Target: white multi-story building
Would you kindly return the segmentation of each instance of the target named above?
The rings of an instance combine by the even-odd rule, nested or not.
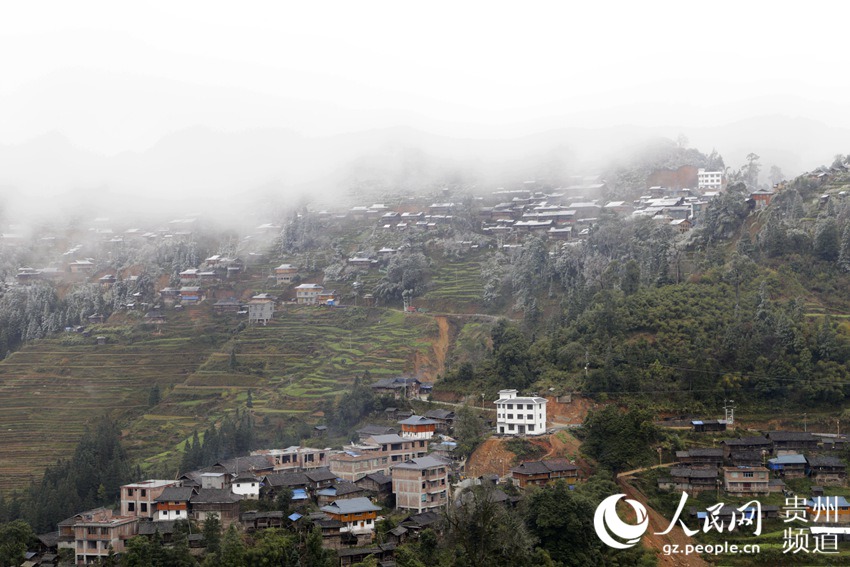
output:
[[[310,283],[306,283],[295,287],[297,303],[302,304],[316,304],[318,296],[325,290],[322,285]]]
[[[718,191],[722,190],[722,181],[723,171],[707,171],[703,168],[698,168],[698,188],[700,192],[711,191]]]
[[[271,320],[274,312],[275,299],[268,294],[263,293],[252,297],[248,305],[249,317],[249,323],[257,323],[265,325]]]
[[[546,430],[546,409],[547,399],[540,397],[518,397],[516,389],[499,390],[499,399],[494,402],[497,410],[497,433],[508,435],[537,435],[544,434]]]

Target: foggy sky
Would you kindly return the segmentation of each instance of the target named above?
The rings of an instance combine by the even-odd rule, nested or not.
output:
[[[685,135],[704,153],[716,147],[734,167],[748,151],[765,152],[792,174],[830,160],[831,155],[850,148],[816,148],[825,156],[800,155],[797,131],[788,131],[789,145],[772,135],[740,144],[722,127],[764,116],[778,116],[812,129],[831,129],[839,141],[850,126],[850,86],[844,67],[844,27],[850,9],[839,3],[719,2],[692,4],[677,2],[623,3],[567,3],[431,2],[424,4],[393,2],[256,2],[246,5],[218,2],[157,2],[134,5],[106,2],[4,3],[0,15],[0,144],[16,146],[40,137],[60,135],[87,159],[108,158],[114,170],[134,153],[158,151],[182,131],[199,127],[230,134],[280,128],[307,138],[402,126],[442,137],[501,140],[564,128],[643,128],[648,135]],[[114,182],[114,171],[74,163],[81,177],[68,180],[66,169],[56,168],[57,179],[40,179],[41,188]],[[280,181],[270,169],[247,179],[246,184]],[[0,182],[25,187],[20,173],[8,177],[0,170]],[[156,172],[147,171],[135,188],[154,182]],[[317,175],[304,170],[292,178]],[[162,170],[173,177],[176,166]]]

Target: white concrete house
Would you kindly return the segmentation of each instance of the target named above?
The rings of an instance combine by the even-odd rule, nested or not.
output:
[[[499,399],[494,402],[497,410],[497,433],[507,435],[540,435],[546,432],[546,409],[547,399],[540,397],[518,397],[516,389],[499,390]]]
[[[317,302],[318,295],[324,291],[324,289],[322,285],[310,283],[306,283],[295,287],[297,303],[300,304],[316,304]]]
[[[711,191],[718,191],[722,190],[722,180],[723,172],[719,171],[707,171],[703,168],[698,168],[698,188],[700,192]]]
[[[261,324],[266,325],[273,317],[275,302],[274,298],[268,294],[263,293],[252,297],[248,304],[249,318],[249,323]]]
[[[260,489],[260,482],[256,477],[243,475],[231,482],[231,489],[233,493],[243,496],[247,499],[251,499],[255,500],[259,499]]]

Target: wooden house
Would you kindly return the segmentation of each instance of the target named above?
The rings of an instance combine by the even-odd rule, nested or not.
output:
[[[567,461],[562,459],[547,459],[539,461],[528,461],[523,463],[510,469],[511,475],[514,482],[523,488],[529,485],[543,485],[558,479],[565,479],[569,484],[573,484],[578,480],[579,470],[577,466],[571,464]]]
[[[774,476],[782,478],[805,478],[808,461],[804,455],[795,453],[785,454],[768,460],[768,469],[772,471]]]
[[[693,429],[693,431],[698,433],[727,431],[727,420],[694,420],[691,422]]]
[[[373,539],[377,514],[381,509],[364,496],[350,499],[337,500],[320,508],[330,519],[340,521],[343,525],[340,529],[341,534],[347,533],[357,536],[358,542],[364,542],[368,544]]]
[[[840,458],[832,456],[813,456],[808,458],[807,474],[811,478],[812,482],[822,485],[845,485],[847,476],[846,465]]]
[[[676,452],[676,459],[684,465],[697,466],[711,466],[718,467],[722,466],[724,457],[722,448],[691,448],[691,449]]]
[[[820,439],[808,432],[790,431],[772,431],[765,434],[765,437],[773,442],[774,454],[781,455],[791,453],[817,451]]]
[[[669,470],[669,477],[663,477],[658,479],[658,488],[663,489],[692,493],[714,490],[718,489],[718,482],[719,478],[718,469],[714,467],[674,467]]]

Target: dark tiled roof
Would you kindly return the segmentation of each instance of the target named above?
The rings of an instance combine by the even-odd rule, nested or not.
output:
[[[174,533],[176,520],[172,521],[159,521],[155,522],[151,521],[140,521],[138,527],[138,535],[154,535],[157,531],[161,534],[169,534]]]
[[[230,474],[237,474],[237,467],[239,474],[252,470],[268,470],[273,468],[273,461],[272,457],[261,455],[252,455],[248,456],[230,459],[216,463],[215,467],[221,467]]]
[[[333,486],[336,491],[337,496],[361,492],[364,490],[360,487],[354,483],[346,481],[337,481]]]
[[[419,384],[420,382],[416,377],[396,377],[394,378],[388,378],[379,380],[371,385],[372,388],[403,388],[412,384]]]
[[[388,434],[392,433],[396,433],[399,429],[393,427],[381,426],[369,424],[360,429],[356,431],[359,435],[367,436]]]
[[[58,545],[59,537],[58,530],[53,532],[43,534],[39,534],[37,537],[45,547],[50,548],[56,547]]]
[[[367,475],[363,478],[370,480],[378,484],[387,484],[392,482],[392,478],[389,476],[382,473],[373,473]]]
[[[342,522],[338,520],[325,518],[314,519],[314,523],[324,528],[340,528],[344,526]]]
[[[519,465],[512,468],[510,472],[521,474],[534,475],[543,474],[547,474],[551,471],[540,461],[530,461],[528,462],[524,462]]]
[[[730,447],[743,446],[771,445],[773,443],[766,438],[761,436],[753,436],[749,437],[743,437],[739,439],[728,439],[721,442]]]
[[[193,504],[198,504],[202,503],[209,504],[230,504],[242,500],[243,496],[232,493],[229,489],[202,489],[189,500]]]
[[[265,475],[265,481],[269,486],[276,487],[306,486],[310,481],[303,472],[288,472],[286,473],[273,473]]]
[[[732,452],[731,457],[732,462],[762,462],[765,456],[761,451],[757,450],[737,450]]]
[[[670,468],[670,474],[672,477],[683,478],[714,478],[718,477],[718,470],[714,467],[701,468],[681,467]]]
[[[685,451],[676,451],[677,458],[681,455],[683,457],[712,457],[723,458],[723,448],[692,448]]]
[[[189,501],[194,493],[194,489],[191,487],[166,487],[160,495],[160,496],[155,499],[155,502],[182,501]]]
[[[548,474],[552,472],[561,472],[574,470],[578,470],[578,467],[563,459],[550,459],[552,460],[532,461],[524,462],[517,466],[510,469],[513,472],[520,474],[536,475],[541,474]]]
[[[832,456],[813,456],[808,458],[808,460],[810,467],[846,467],[845,463],[840,459],[836,457]]]
[[[406,527],[410,527],[411,525],[425,527],[435,523],[440,520],[440,516],[437,512],[430,511],[425,512],[409,516],[409,517],[401,522],[402,525],[406,525]]]
[[[552,472],[560,472],[567,471],[576,470],[579,468],[575,465],[573,465],[568,461],[564,459],[551,459],[547,460],[542,460],[543,464]]]
[[[783,442],[792,441],[802,441],[817,442],[818,438],[807,432],[787,431],[773,431],[767,433],[766,437],[773,441]]]
[[[335,474],[330,472],[328,468],[324,467],[309,471],[304,473],[309,480],[313,482],[320,482],[330,480],[334,480],[338,477]]]
[[[433,419],[443,420],[452,419],[455,417],[455,413],[452,411],[440,409],[432,410],[425,413],[426,417]]]

